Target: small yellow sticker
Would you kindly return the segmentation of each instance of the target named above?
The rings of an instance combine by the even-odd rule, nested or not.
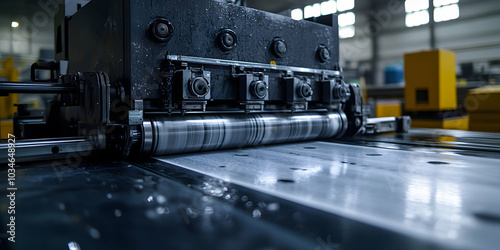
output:
[[[467,79],[463,78],[459,78],[457,84],[459,86],[466,86],[467,84]]]
[[[271,65],[276,65],[276,62],[275,61],[271,61],[270,64]]]

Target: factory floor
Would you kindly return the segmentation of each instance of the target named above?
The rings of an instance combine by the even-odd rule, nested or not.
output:
[[[391,134],[344,140],[317,141],[129,160],[112,162],[94,159],[79,163],[68,159],[20,164],[16,170],[16,243],[8,242],[6,233],[0,234],[1,249],[354,249],[493,249],[500,245],[500,177],[499,136],[495,134],[448,130],[416,129],[405,135]],[[1,223],[8,224],[8,199],[0,199]],[[1,169],[0,176],[7,178],[7,169]]]

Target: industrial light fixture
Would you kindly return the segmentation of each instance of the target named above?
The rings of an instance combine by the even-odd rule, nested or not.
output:
[[[11,23],[11,27],[13,28],[17,28],[19,25],[20,24],[16,21],[12,21]]]

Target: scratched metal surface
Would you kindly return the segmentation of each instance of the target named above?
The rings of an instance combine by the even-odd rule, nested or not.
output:
[[[468,156],[461,155],[447,150],[422,147],[406,151],[398,149],[367,147],[326,142],[306,142],[294,144],[171,156],[157,157],[158,160],[214,177],[306,206],[420,239],[431,244],[435,243],[447,247],[465,249],[493,249],[500,244],[500,172],[500,159]]]

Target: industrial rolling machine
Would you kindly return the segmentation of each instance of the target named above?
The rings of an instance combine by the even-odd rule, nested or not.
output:
[[[150,1],[124,0],[120,1],[92,1],[74,13],[68,13],[68,8],[60,7],[55,23],[56,63],[35,63],[32,68],[32,83],[0,83],[0,93],[57,93],[42,116],[34,119],[24,105],[20,105],[15,120],[15,135],[24,141],[17,146],[29,148],[26,152],[39,158],[70,151],[109,151],[121,155],[128,155],[132,152],[144,155],[158,155],[347,136],[389,130],[408,130],[409,117],[395,118],[378,122],[370,122],[363,110],[361,87],[357,84],[346,83],[341,76],[337,17],[333,14],[330,26],[308,21],[296,21],[284,16],[215,1],[156,0]],[[52,77],[46,82],[37,78],[37,71],[50,70]]]

